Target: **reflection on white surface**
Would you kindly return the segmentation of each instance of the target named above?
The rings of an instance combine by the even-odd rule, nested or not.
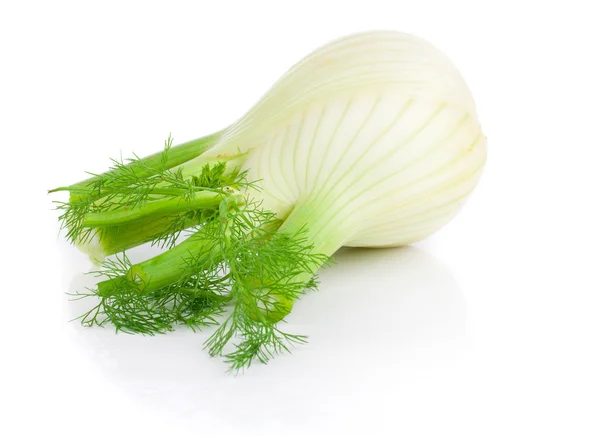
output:
[[[225,435],[240,429],[227,426],[226,414],[234,407],[239,416],[235,421],[270,431],[284,431],[291,419],[299,429],[310,429],[309,421],[296,422],[294,407],[330,424],[335,431],[342,416],[368,399],[370,392],[382,383],[395,384],[389,378],[403,368],[430,366],[456,358],[465,338],[466,312],[461,292],[451,274],[426,252],[412,247],[397,249],[344,249],[336,254],[336,264],[320,272],[321,283],[319,292],[309,294],[297,303],[288,320],[287,330],[309,335],[309,344],[294,349],[292,354],[278,357],[267,366],[255,364],[242,376],[235,377],[225,373],[226,365],[218,359],[210,359],[201,347],[210,332],[196,334],[186,330],[150,337],[114,333],[110,328],[85,329],[74,323],[71,330],[73,337],[99,366],[110,380],[123,386],[126,392],[138,400],[148,401],[149,406],[169,419],[176,418],[183,428],[195,429],[202,424],[219,424]],[[74,279],[71,291],[90,285],[89,276]],[[67,308],[71,317],[81,314],[83,303],[71,302]],[[315,399],[307,405],[307,398]]]
[[[289,319],[291,323],[303,323],[310,329],[315,346],[323,347],[324,352],[334,357],[344,353],[375,353],[385,358],[407,353],[414,353],[437,342],[462,337],[465,326],[465,306],[462,295],[452,275],[425,251],[412,247],[393,249],[343,249],[335,255],[336,264],[321,272],[322,292],[310,295],[298,303]]]

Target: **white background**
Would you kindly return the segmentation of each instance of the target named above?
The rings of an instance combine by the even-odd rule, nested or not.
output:
[[[2,254],[0,288],[2,434],[121,435],[448,435],[600,435],[600,214],[598,208],[600,181],[600,29],[593,1],[306,1],[252,2],[2,2],[0,8],[0,103]],[[337,265],[321,273],[322,288],[296,304],[289,325],[310,336],[310,343],[266,366],[255,365],[242,376],[226,375],[223,362],[209,358],[200,346],[207,335],[183,331],[152,338],[114,334],[110,329],[86,329],[68,321],[81,309],[64,294],[85,285],[85,272],[93,268],[84,255],[58,237],[57,214],[45,189],[78,181],[85,171],[103,171],[110,157],[158,151],[169,132],[180,142],[214,132],[240,117],[289,66],[320,45],[344,34],[368,29],[391,29],[413,33],[431,41],[453,59],[472,89],[489,145],[488,164],[479,187],[454,222],[414,248],[339,253]]]

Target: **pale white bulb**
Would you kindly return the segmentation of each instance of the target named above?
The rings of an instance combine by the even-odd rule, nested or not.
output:
[[[350,36],[333,42],[315,51],[290,69],[245,116],[224,131],[219,140],[202,158],[207,159],[248,153],[242,168],[249,170],[248,180],[261,180],[263,205],[287,219],[285,227],[293,230],[305,224],[317,250],[328,253],[342,246],[393,246],[406,244],[422,239],[440,228],[454,216],[476,185],[486,161],[486,139],[480,128],[471,94],[460,74],[446,56],[430,44],[414,36],[395,32],[370,32]]]

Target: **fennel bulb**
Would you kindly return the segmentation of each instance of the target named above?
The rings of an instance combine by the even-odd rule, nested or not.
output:
[[[446,224],[458,210],[477,183],[486,158],[486,140],[481,131],[470,92],[457,70],[445,56],[427,42],[409,35],[392,32],[372,32],[349,36],[322,47],[297,64],[241,119],[223,132],[214,146],[197,158],[200,162],[247,153],[242,168],[249,170],[249,180],[261,180],[261,194],[266,208],[289,220],[286,229],[306,224],[312,240],[323,253],[330,254],[342,246],[394,246],[408,244],[424,238]]]

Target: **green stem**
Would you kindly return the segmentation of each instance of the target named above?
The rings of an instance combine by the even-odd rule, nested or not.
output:
[[[171,147],[167,155],[166,167],[169,169],[185,163],[197,157],[203,153],[216,143],[222,132],[220,132],[210,135]],[[102,174],[94,176],[85,180],[66,187],[61,187],[48,191],[53,192],[64,190],[72,191],[71,201],[75,201],[80,200],[86,197],[85,193],[90,185],[107,175],[114,174],[114,170],[110,170]],[[162,166],[164,155],[162,151],[140,159],[143,165],[140,165],[138,161],[127,165],[140,178],[147,177],[153,173],[143,167],[156,168]]]
[[[218,253],[218,245],[213,240],[209,239],[200,230],[187,239],[164,253],[132,266],[126,275],[103,281],[98,284],[98,292],[100,296],[108,296],[122,287],[136,282],[139,292],[149,292],[175,283],[181,278],[183,270],[188,266],[190,261],[197,262],[199,255],[204,254],[206,261]]]
[[[278,232],[293,236],[299,234],[302,238],[306,238],[308,244],[312,246],[311,253],[322,255],[328,258],[344,245],[350,232],[348,225],[340,225],[339,221],[335,220],[308,204],[297,204],[279,228]],[[268,322],[276,323],[285,317],[292,310],[295,300],[284,297],[280,295],[276,295],[279,306],[278,310],[267,313]],[[311,271],[303,272],[296,276],[294,281],[306,284],[323,264],[313,263]],[[320,230],[315,232],[315,228]]]
[[[189,219],[181,221],[172,216],[167,216],[159,218],[152,217],[139,221],[132,222],[116,226],[109,226],[100,228],[99,238],[102,249],[103,256],[107,256],[124,251],[155,239],[159,236],[164,234],[167,229],[171,232],[181,231],[199,223],[198,219]],[[177,220],[177,227],[174,227],[173,222]]]
[[[151,201],[134,208],[123,207],[123,208],[110,211],[91,213],[86,214],[83,221],[83,227],[98,227],[119,225],[142,219],[159,215],[161,216],[189,211],[204,208],[216,208],[228,194],[216,194],[213,192],[200,191],[194,195],[192,199],[186,199],[181,197]]]

